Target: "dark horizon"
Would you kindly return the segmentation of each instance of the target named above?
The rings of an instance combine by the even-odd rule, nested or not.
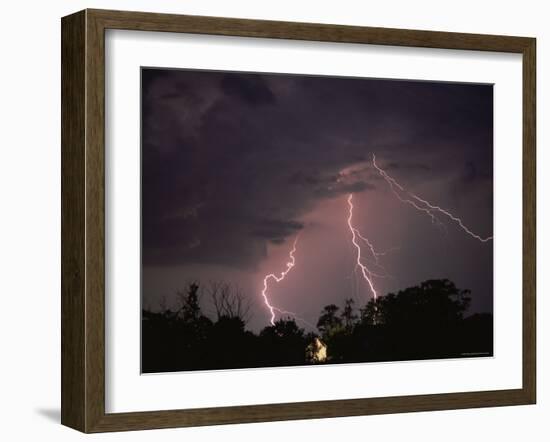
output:
[[[177,289],[184,289],[190,280],[218,280],[238,285],[251,303],[251,328],[257,330],[269,325],[270,313],[261,295],[265,275],[284,271],[296,237],[295,265],[282,282],[269,284],[270,301],[313,324],[323,306],[352,298],[360,308],[372,298],[372,291],[355,267],[356,255],[347,220],[349,212],[348,197],[353,194],[353,226],[370,240],[377,251],[388,252],[378,258],[390,276],[373,279],[380,296],[432,279],[451,279],[459,288],[471,290],[470,312],[493,312],[493,243],[477,240],[450,218],[440,214],[444,227],[433,224],[428,215],[400,201],[371,161],[375,153],[377,165],[410,192],[458,216],[469,231],[486,239],[493,231],[493,85],[336,77],[142,68],[142,305],[156,308],[164,297],[172,303]]]

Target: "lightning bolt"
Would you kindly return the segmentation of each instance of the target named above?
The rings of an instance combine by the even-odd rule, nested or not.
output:
[[[371,271],[372,276],[383,278],[388,277],[393,277],[387,274],[386,270],[380,263],[380,257],[385,256],[392,252],[400,249],[397,247],[393,247],[388,250],[381,252],[377,251],[369,240],[369,239],[363,236],[358,229],[354,229],[356,234],[367,246],[370,252],[374,259],[374,261],[377,267],[384,271],[384,274],[375,273]]]
[[[370,270],[362,261],[362,250],[361,246],[357,240],[358,237],[365,242],[374,257],[375,260],[378,264],[378,254],[368,239],[361,234],[358,229],[353,226],[353,211],[354,207],[353,202],[353,194],[349,194],[347,200],[349,208],[347,222],[351,235],[352,243],[356,250],[356,269],[361,269],[361,274],[368,286],[375,300],[377,299],[378,295],[373,282],[374,277],[380,276]]]
[[[297,320],[302,322],[310,327],[314,329],[315,327],[314,325],[306,320],[302,317],[298,316],[296,313],[286,310],[281,309],[277,307],[272,306],[274,310],[281,314],[282,315],[287,315],[292,317]],[[271,324],[274,325],[274,323]]]
[[[267,274],[263,280],[263,289],[261,293],[263,300],[271,315],[270,320],[271,325],[274,326],[276,313],[289,315],[313,328],[313,325],[293,312],[281,309],[273,305],[268,298],[269,281],[272,280],[277,283],[283,281],[287,275],[294,267],[296,263],[295,254],[297,248],[297,244],[299,236],[294,239],[293,247],[289,253],[289,260],[286,264],[286,269],[281,272],[279,277],[273,273]]]
[[[372,163],[379,173],[385,180],[388,183],[393,194],[402,202],[410,205],[419,211],[426,213],[431,219],[432,223],[438,226],[443,228],[445,227],[441,221],[427,208],[419,206],[415,201],[407,198],[403,198],[396,189],[397,187],[401,192],[406,193],[404,189],[396,180],[391,177],[382,169],[376,164],[375,154],[373,154],[373,158]]]
[[[461,219],[455,216],[447,210],[431,203],[426,200],[421,198],[412,192],[408,191],[376,164],[376,158],[374,153],[372,156],[372,163],[379,173],[385,180],[389,184],[390,188],[394,194],[399,200],[412,206],[416,209],[425,213],[432,218],[432,223],[443,225],[434,213],[435,212],[444,215],[453,221],[465,232],[470,236],[479,241],[484,243],[493,239],[494,236],[482,237],[465,226]],[[407,195],[409,197],[402,197],[396,189],[398,189],[403,194]]]
[[[355,257],[356,261],[355,272],[359,269],[362,277],[376,302],[378,293],[375,287],[374,279],[389,277],[384,268],[380,263],[380,257],[394,250],[399,250],[394,248],[384,252],[378,252],[370,240],[359,231],[353,224],[353,213],[354,209],[353,194],[349,193],[347,200],[349,209],[347,223],[351,236],[351,241],[356,252]],[[443,215],[454,222],[465,232],[470,236],[483,243],[492,240],[494,236],[482,237],[465,226],[462,220],[447,210],[426,200],[407,190],[384,170],[377,165],[375,153],[372,157],[372,165],[388,184],[393,194],[402,202],[429,216],[433,224],[446,230],[446,228],[437,215]],[[274,327],[276,314],[289,315],[313,328],[315,327],[304,319],[298,316],[293,312],[282,309],[272,304],[268,296],[269,283],[272,279],[276,283],[283,281],[289,272],[295,267],[296,261],[294,254],[297,248],[298,236],[297,236],[289,253],[289,259],[284,270],[278,276],[274,273],[267,274],[263,280],[263,287],[261,294],[265,304],[270,313],[270,323]],[[366,245],[366,249],[374,262],[365,263],[368,258],[363,255],[362,244]],[[382,270],[383,274],[373,271],[371,265]]]

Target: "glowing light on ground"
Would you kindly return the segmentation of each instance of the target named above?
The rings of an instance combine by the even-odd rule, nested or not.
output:
[[[327,345],[321,341],[318,337],[315,337],[312,343],[309,344],[306,348],[306,360],[311,363],[322,363],[327,361]]]

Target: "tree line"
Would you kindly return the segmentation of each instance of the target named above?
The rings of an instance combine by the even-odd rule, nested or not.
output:
[[[354,299],[345,299],[341,306],[330,304],[322,307],[316,326],[318,330],[306,332],[292,317],[285,317],[255,333],[246,327],[250,314],[250,303],[242,291],[229,284],[214,282],[204,288],[211,300],[214,311],[211,315],[204,314],[200,300],[201,286],[196,282],[189,283],[185,291],[177,292],[178,306],[174,310],[162,305],[159,311],[142,309],[142,373],[303,365],[318,363],[342,363],[411,360],[493,355],[493,319],[490,313],[478,313],[466,316],[471,300],[469,291],[457,288],[454,283],[446,279],[424,281],[419,285],[372,299],[364,306],[356,309]],[[318,358],[312,349],[318,349],[324,345],[323,357]]]

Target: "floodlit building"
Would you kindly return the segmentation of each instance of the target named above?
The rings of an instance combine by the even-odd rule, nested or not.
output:
[[[327,346],[317,337],[315,337],[312,343],[309,344],[306,348],[306,360],[311,363],[321,363],[326,362],[327,358]]]

